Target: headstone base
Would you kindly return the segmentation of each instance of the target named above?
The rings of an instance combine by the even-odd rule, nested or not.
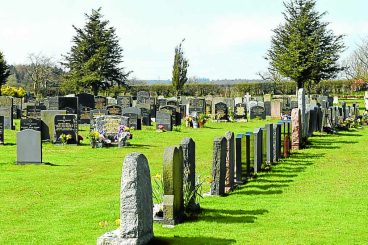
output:
[[[146,244],[153,239],[153,233],[147,234],[141,237],[137,238],[131,238],[121,237],[121,231],[119,229],[106,233],[97,239],[97,245],[135,245]]]

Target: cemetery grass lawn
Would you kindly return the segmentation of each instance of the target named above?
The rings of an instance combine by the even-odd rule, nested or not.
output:
[[[203,211],[199,216],[179,225],[172,229],[163,228],[158,224],[154,224],[155,243],[194,244],[321,244],[363,244],[368,242],[368,197],[367,193],[368,185],[367,151],[368,129],[364,128],[334,135],[315,134],[311,139],[308,148],[294,153],[291,157],[272,167],[272,171],[261,173],[244,186],[240,187],[226,197],[207,197],[201,201]],[[185,137],[192,137],[196,143],[196,156],[197,172],[203,180],[211,177],[213,138],[224,135],[227,129],[241,134],[252,130],[257,126],[262,126],[268,122],[255,120],[248,123],[209,123],[205,129],[189,129],[182,127],[180,132],[157,133],[152,127],[146,127],[141,131],[133,131],[132,146],[122,149],[115,148],[91,149],[87,135],[87,127],[83,126],[80,132],[84,138],[82,146],[58,146],[47,143],[43,145],[43,160],[50,165],[35,165],[19,166],[14,164],[16,156],[15,131],[6,130],[5,135],[6,145],[0,147],[0,244],[95,244],[97,238],[106,232],[118,228],[115,222],[119,217],[119,204],[120,182],[122,162],[126,154],[133,151],[141,152],[147,156],[152,176],[161,173],[164,147],[178,144]],[[204,192],[209,191],[209,183],[204,183]]]

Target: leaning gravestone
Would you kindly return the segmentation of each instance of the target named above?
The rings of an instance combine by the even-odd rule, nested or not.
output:
[[[54,130],[55,128],[54,123],[54,119],[55,115],[61,115],[66,114],[66,111],[64,110],[43,110],[45,111],[41,111],[41,119],[42,123],[41,128],[42,132],[41,137],[42,135],[42,140],[49,140],[52,142],[54,142]]]
[[[121,181],[120,202],[120,228],[114,231],[108,232],[97,239],[97,245],[117,244],[146,244],[153,239],[153,216],[152,189],[149,165],[147,159],[143,154],[137,153],[130,153],[125,159],[123,165]]]
[[[194,194],[189,202],[189,209],[196,209],[195,202],[196,198],[194,190],[196,185],[195,180],[195,142],[190,138],[184,138],[180,144],[183,150],[183,164],[184,168],[183,173],[184,173],[183,178],[183,182],[184,190],[188,190],[194,193]]]
[[[234,187],[234,174],[235,162],[234,164],[235,158],[234,136],[234,133],[230,131],[229,131],[225,133],[225,138],[227,142],[226,155],[226,166],[225,185],[225,192],[230,192]]]
[[[8,96],[0,96],[0,116],[3,116],[4,118],[4,128],[7,129],[13,129],[13,98]]]
[[[20,119],[20,130],[31,129],[35,130],[36,131],[41,131],[41,119],[30,118]]]
[[[172,146],[166,148],[164,152],[163,175],[163,186],[164,190],[163,205],[163,223],[167,225],[174,225],[178,223],[182,220],[184,212],[183,189],[183,151],[181,146],[178,147]]]
[[[16,159],[17,164],[25,164],[30,163],[41,164],[42,162],[42,151],[41,132],[30,129],[26,129],[17,133],[16,137],[17,151],[17,161]]]
[[[219,137],[214,140],[213,151],[213,159],[212,176],[213,180],[211,184],[211,195],[224,195],[225,193],[225,186],[226,164],[226,154],[227,142],[225,138],[226,137]]]
[[[0,144],[4,144],[4,116],[0,116]]]
[[[69,135],[72,137],[71,138],[68,142],[68,143],[73,144],[78,144],[78,124],[77,115],[67,114],[69,115],[55,115],[54,120],[55,132],[54,143],[61,143],[61,137],[63,134],[65,135]]]

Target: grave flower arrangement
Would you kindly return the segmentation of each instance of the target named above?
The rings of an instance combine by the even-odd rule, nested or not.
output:
[[[68,141],[72,139],[72,136],[69,134],[61,134],[59,138],[60,141],[63,145],[68,143]]]
[[[125,146],[129,145],[128,139],[132,139],[133,137],[133,136],[130,132],[130,128],[124,125],[121,125],[118,127],[118,131],[116,136],[115,139],[118,143],[119,147]]]
[[[160,124],[157,126],[159,132],[165,132],[165,128],[164,125]]]
[[[205,124],[209,119],[210,117],[203,113],[202,113],[198,115],[198,122],[200,129],[202,126],[203,128]]]
[[[185,121],[186,127],[192,127],[192,123],[193,119],[192,116],[188,115],[186,115],[185,119],[184,117]]]

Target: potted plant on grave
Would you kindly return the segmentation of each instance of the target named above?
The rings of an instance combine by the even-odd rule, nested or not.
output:
[[[71,141],[72,137],[70,134],[61,134],[59,138],[59,139],[62,144],[63,145],[67,144],[70,139]]]
[[[97,144],[100,138],[100,133],[98,131],[94,130],[90,132],[89,136],[90,140],[90,145],[91,143],[92,148],[96,148],[97,146]]]
[[[192,117],[189,115],[188,114],[185,118],[185,123],[186,127],[192,127]]]
[[[207,121],[208,121],[209,117],[203,113],[201,114],[199,114],[198,119],[198,124],[199,128],[205,127],[204,126]]]
[[[157,132],[165,132],[166,130],[165,131],[165,126],[161,124],[160,123],[157,127],[157,129],[158,127]]]
[[[130,132],[130,128],[124,125],[120,125],[118,128],[118,132],[116,136],[116,139],[118,143],[118,146],[121,147],[129,145],[128,139],[132,139],[133,135]]]

